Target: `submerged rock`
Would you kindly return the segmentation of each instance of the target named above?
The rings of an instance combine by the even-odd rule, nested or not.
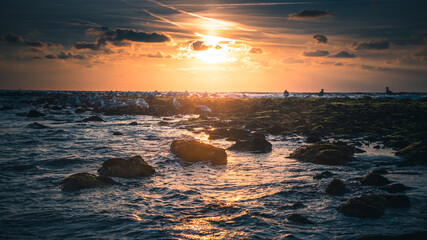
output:
[[[338,211],[342,212],[344,215],[353,217],[366,218],[377,218],[383,215],[387,205],[387,201],[384,197],[377,195],[363,195],[359,197],[352,198],[343,203],[338,207]]]
[[[36,110],[30,110],[27,114],[26,116],[29,117],[39,117],[47,115]]]
[[[317,174],[313,176],[313,179],[317,179],[318,180],[324,178],[328,178],[334,175],[335,175],[335,174],[329,171],[324,171],[322,172]]]
[[[98,172],[102,176],[116,177],[127,178],[133,178],[144,177],[149,176],[155,173],[155,169],[146,162],[139,156],[135,156],[127,159],[119,158],[112,158],[104,162]]]
[[[348,145],[344,143],[334,143],[322,142],[318,142],[313,144],[296,149],[291,153],[290,157],[298,160],[303,161],[311,162],[316,164],[335,165],[343,165],[352,160],[352,156],[357,152],[361,152],[363,150]]]
[[[294,213],[287,218],[290,222],[291,221],[302,224],[313,224],[313,222],[306,217],[300,214],[296,214]]]
[[[340,179],[335,178],[328,184],[325,190],[325,192],[331,195],[339,196],[344,195],[346,189],[345,187],[345,183]]]
[[[423,240],[427,239],[427,231],[417,231],[417,232],[401,234],[391,235],[384,234],[380,234],[366,235],[358,239],[359,240]]]
[[[102,176],[97,176],[93,174],[85,173],[78,173],[70,176],[65,179],[61,182],[63,192],[64,191],[77,191],[82,189],[99,187],[118,184],[120,184],[110,178]]]
[[[117,132],[113,132],[113,135],[123,135],[123,133],[116,131]]]
[[[36,122],[29,124],[26,126],[28,128],[37,129],[41,129],[50,128],[47,126],[43,125]]]
[[[404,185],[400,183],[393,183],[395,184],[391,184],[381,187],[380,189],[384,190],[390,193],[396,193],[405,191],[409,189],[409,188]]]
[[[377,186],[382,186],[387,184],[391,182],[388,179],[377,173],[371,172],[363,177],[360,182],[361,182],[362,185]]]
[[[86,118],[81,121],[86,122],[95,121],[104,122],[104,121],[101,117],[97,116],[93,116]]]
[[[407,208],[411,206],[409,198],[405,195],[396,195],[384,194],[382,195],[370,194],[368,195],[363,195],[359,197],[352,198],[341,204],[337,209],[345,215],[348,216],[363,218],[377,218],[383,215],[386,208]]]
[[[311,136],[307,136],[306,141],[308,143],[314,143],[322,141],[320,140],[322,139],[318,136],[314,135],[309,135]]]
[[[271,152],[272,150],[272,144],[265,139],[265,137],[257,136],[253,137],[251,137],[245,140],[239,140],[234,144],[228,148],[229,150],[242,151],[248,151],[260,153],[264,153]]]
[[[215,165],[225,165],[227,162],[227,155],[224,149],[220,148],[207,144],[199,142],[195,140],[174,140],[171,145],[170,148],[173,153],[184,161],[189,162],[196,162],[209,161]]]
[[[128,124],[132,126],[134,126],[139,124],[136,122],[132,122]]]

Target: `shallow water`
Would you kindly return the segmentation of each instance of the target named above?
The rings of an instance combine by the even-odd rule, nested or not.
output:
[[[161,126],[157,124],[163,119],[150,116],[102,116],[107,122],[81,123],[75,122],[92,114],[69,114],[73,109],[66,109],[38,118],[28,118],[15,115],[30,110],[29,106],[18,99],[0,98],[1,104],[12,104],[20,107],[0,112],[0,219],[0,239],[60,239],[64,238],[103,239],[295,239],[350,239],[364,234],[381,233],[400,233],[421,230],[427,225],[426,180],[426,167],[410,167],[398,168],[391,164],[401,160],[389,149],[376,149],[371,145],[362,147],[368,152],[358,155],[351,164],[341,167],[324,166],[298,162],[287,157],[292,150],[304,144],[301,137],[284,138],[276,136],[268,136],[268,140],[273,144],[273,152],[266,154],[256,154],[227,151],[229,163],[225,166],[215,166],[205,163],[185,164],[168,151],[172,140],[180,138],[196,138],[224,148],[230,146],[232,142],[221,140],[208,140],[206,135],[193,133],[173,126]],[[336,207],[346,199],[367,192],[381,192],[376,187],[358,186],[356,179],[377,168],[385,168],[390,172],[384,176],[393,181],[402,183],[413,188],[405,193],[411,198],[412,207],[407,209],[389,209],[380,219],[362,219],[347,217],[337,212]],[[115,178],[122,186],[89,189],[72,193],[62,193],[59,182],[69,175],[78,172],[95,173],[104,161],[112,157],[128,157],[139,154],[157,170],[156,174],[151,177],[139,179],[127,179]],[[341,197],[333,197],[325,194],[324,188],[331,179],[313,180],[313,175],[329,169],[345,181],[350,192]],[[301,225],[290,222],[286,219],[291,213],[300,213],[315,221],[315,225]],[[46,129],[32,129],[24,127],[35,121],[50,127]],[[123,132],[123,136],[112,136],[115,131]],[[127,124],[135,120],[141,125],[133,126]],[[169,122],[176,122],[182,119],[177,118]],[[303,206],[293,205],[301,202]]]

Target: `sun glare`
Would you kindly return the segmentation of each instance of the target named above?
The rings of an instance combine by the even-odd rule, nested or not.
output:
[[[232,48],[228,46],[228,42],[229,43],[233,41],[230,39],[214,36],[209,36],[196,33],[197,36],[200,36],[207,46],[211,46],[208,50],[196,52],[194,56],[199,59],[208,64],[222,63],[227,62],[232,62],[237,60],[231,56],[232,52]]]

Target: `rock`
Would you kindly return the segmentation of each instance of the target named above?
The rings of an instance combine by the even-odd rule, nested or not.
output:
[[[381,187],[380,189],[384,190],[390,193],[396,193],[408,190],[409,188],[404,185],[400,183],[393,183],[395,184],[391,184]]]
[[[383,215],[385,210],[387,206],[387,201],[384,197],[377,195],[363,195],[359,197],[352,198],[341,204],[337,209],[345,215],[347,216],[363,218],[377,218]]]
[[[119,132],[113,132],[113,135],[123,135],[123,133]]]
[[[386,178],[377,173],[371,172],[363,177],[360,182],[361,182],[362,185],[377,186],[382,186],[387,184],[391,182]]]
[[[324,171],[322,172],[317,174],[313,176],[313,179],[317,179],[318,180],[324,178],[328,178],[334,175],[335,175],[335,174],[329,171]]]
[[[337,196],[341,196],[344,195],[346,189],[345,187],[345,183],[340,179],[335,178],[328,184],[325,190],[325,192],[331,195]]]
[[[30,110],[27,114],[26,116],[29,117],[39,117],[47,115],[36,110]]]
[[[132,126],[134,126],[139,124],[136,122],[132,122],[128,124]]]
[[[77,108],[75,111],[76,114],[83,113],[86,111],[85,109],[81,108]]]
[[[127,178],[133,178],[144,177],[149,176],[155,173],[155,169],[146,162],[139,156],[135,156],[127,159],[119,158],[112,158],[104,162],[98,172],[102,176],[116,177]]]
[[[356,152],[360,152],[361,150],[352,146],[342,143],[317,142],[313,144],[296,149],[291,153],[290,157],[301,161],[305,161],[317,164],[332,165],[343,165],[352,160],[352,157]]]
[[[291,221],[302,224],[313,224],[313,222],[304,216],[300,214],[296,214],[294,213],[287,218],[290,222]]]
[[[395,155],[398,156],[404,157],[406,160],[404,164],[402,164],[404,167],[405,163],[407,165],[423,164],[423,165],[427,164],[427,145],[425,142],[421,141],[416,143],[415,143],[408,146],[396,152]]]
[[[379,169],[371,171],[374,173],[381,174],[388,174],[388,171],[384,169]]]
[[[306,207],[306,205],[300,202],[296,202],[298,203],[295,203],[291,206],[293,209],[304,208]]]
[[[391,208],[407,208],[411,206],[411,205],[409,198],[405,195],[394,195],[387,194],[383,195],[380,196],[384,197],[387,201],[387,206]]]
[[[169,122],[164,121],[160,121],[158,124],[161,126],[166,126],[170,124]]]
[[[26,126],[28,128],[37,129],[41,129],[50,128],[47,126],[43,125],[36,122],[29,124]]]
[[[209,132],[209,139],[220,139],[225,138],[229,141],[235,141],[244,139],[248,137],[249,137],[250,133],[248,130],[235,128],[228,128],[230,129],[224,128],[217,128],[217,129],[210,131]]]
[[[53,106],[52,105],[51,110],[59,111],[64,109],[63,108],[59,106]]]
[[[174,140],[170,147],[172,152],[178,157],[184,161],[189,162],[196,162],[209,161],[215,165],[225,165],[227,162],[227,155],[224,149],[220,148],[207,144],[199,142],[195,140]]]
[[[97,116],[93,116],[86,118],[81,121],[86,122],[95,121],[104,122],[104,121],[101,117]]]
[[[234,144],[230,147],[228,148],[229,150],[242,151],[249,151],[253,152],[262,153],[271,152],[272,150],[272,144],[265,139],[264,137],[260,137],[256,136],[257,137],[251,137],[245,140],[239,140]]]
[[[321,140],[321,138],[317,136],[313,135],[309,136],[307,136],[306,141],[308,143],[313,143],[320,142]]]
[[[61,182],[63,192],[64,191],[77,191],[82,189],[99,187],[111,185],[119,184],[110,178],[101,176],[97,176],[92,174],[86,173],[78,173],[70,176],[65,179]]]
[[[376,234],[370,235],[366,235],[358,239],[359,240],[423,240],[427,239],[427,231],[417,231],[417,232],[401,234],[396,235]]]

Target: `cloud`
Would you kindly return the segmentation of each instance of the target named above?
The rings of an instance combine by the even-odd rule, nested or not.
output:
[[[308,57],[319,57],[328,56],[329,54],[330,53],[326,50],[318,50],[309,52],[305,51],[303,52],[303,56]]]
[[[313,38],[317,40],[317,43],[327,43],[328,40],[326,36],[325,35],[317,34],[312,36],[314,37]]]
[[[336,66],[343,66],[343,63],[338,62],[338,63],[333,64]]]
[[[390,71],[393,69],[388,68],[380,67],[369,65],[361,65],[360,67],[365,70],[371,70],[386,71]]]
[[[156,51],[158,52],[154,54],[152,53],[147,54],[143,54],[140,56],[151,58],[172,58],[172,56],[171,55],[167,55],[159,51]]]
[[[352,53],[350,53],[346,51],[341,51],[337,53],[329,56],[329,57],[336,58],[356,58],[356,55]]]
[[[254,54],[263,54],[263,49],[261,48],[254,48],[254,47],[250,49],[249,53]]]
[[[327,16],[331,17],[335,15],[326,11],[320,10],[308,10],[304,9],[296,13],[294,13],[289,15],[289,19],[298,20],[302,20],[313,19],[325,16]]]
[[[292,57],[288,57],[290,58],[286,58],[282,60],[282,63],[287,64],[292,64],[305,63],[305,60],[303,59],[299,59]]]
[[[171,37],[165,34],[161,33],[154,32],[150,33],[142,31],[138,31],[131,29],[121,29],[111,30],[107,27],[103,27],[99,30],[93,29],[89,29],[85,32],[90,35],[96,35],[100,36],[96,41],[92,43],[84,42],[74,42],[73,47],[77,49],[81,49],[100,50],[109,43],[111,43],[116,46],[126,46],[130,44],[127,42],[135,42],[158,43],[169,42],[172,40]]]
[[[191,43],[191,46],[190,44],[192,50],[197,51],[204,51],[209,49],[213,46],[207,45],[206,45],[204,41],[198,40],[195,41]]]
[[[373,41],[369,42],[357,43],[358,42],[353,43],[353,47],[357,50],[362,50],[366,49],[370,50],[371,49],[376,50],[380,50],[389,49],[390,42],[383,40],[382,41],[374,42]]]
[[[50,43],[51,42],[35,41],[30,41],[32,40],[25,39],[21,36],[17,35],[13,33],[8,33],[8,34],[2,37],[0,37],[0,43],[8,44],[12,44],[16,45],[33,47],[37,48],[50,47],[57,47],[61,46],[60,44]]]
[[[64,59],[62,60],[71,59],[77,59],[81,60],[86,59],[86,57],[82,55],[78,54],[76,55],[70,52],[66,52],[62,51],[59,54],[55,55],[51,54],[45,55],[45,57],[43,58],[51,60],[54,59]],[[35,59],[39,59],[41,58],[37,58]]]

